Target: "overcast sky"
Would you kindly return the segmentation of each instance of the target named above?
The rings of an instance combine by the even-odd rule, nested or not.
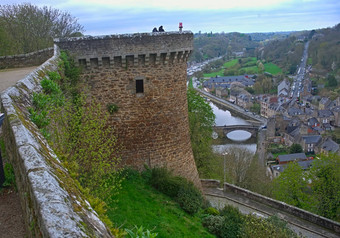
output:
[[[77,18],[79,23],[84,26],[86,35],[96,35],[141,32],[150,32],[153,27],[157,27],[163,24],[165,31],[173,31],[178,30],[178,23],[183,22],[183,30],[190,30],[195,33],[199,31],[204,32],[241,32],[245,33],[260,32],[309,30],[333,26],[340,22],[340,0],[208,0],[204,1],[200,0],[121,0],[30,0],[23,1],[13,0],[1,0],[0,4],[10,4],[28,2],[40,6],[51,6],[60,10],[67,11]]]

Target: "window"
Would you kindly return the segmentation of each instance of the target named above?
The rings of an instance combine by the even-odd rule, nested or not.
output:
[[[136,82],[136,93],[144,93],[144,88],[143,79],[137,79]]]

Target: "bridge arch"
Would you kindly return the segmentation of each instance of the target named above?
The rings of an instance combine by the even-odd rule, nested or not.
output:
[[[225,136],[229,133],[233,131],[240,130],[246,131],[250,133],[251,135],[251,137],[256,137],[258,130],[259,132],[259,128],[258,126],[250,125],[232,125],[228,126],[214,126],[213,129],[219,136]]]

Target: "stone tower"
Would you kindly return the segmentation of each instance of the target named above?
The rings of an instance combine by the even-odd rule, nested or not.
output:
[[[192,151],[189,132],[186,90],[187,73],[186,73],[188,57],[193,49],[193,34],[189,32],[166,32],[162,33],[144,33],[61,39],[55,40],[55,44],[62,50],[67,50],[74,56],[77,63],[83,67],[82,77],[87,81],[90,87],[90,94],[99,100],[105,109],[109,105],[116,105],[119,109],[110,118],[110,125],[114,127],[119,139],[123,146],[122,163],[141,170],[145,164],[151,167],[160,167],[165,166],[170,169],[176,174],[187,178],[200,187],[200,182]]]

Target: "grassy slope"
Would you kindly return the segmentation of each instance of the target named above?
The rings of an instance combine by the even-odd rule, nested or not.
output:
[[[125,180],[122,185],[122,189],[117,197],[118,200],[117,209],[109,213],[108,216],[116,226],[122,226],[122,228],[133,228],[136,224],[139,228],[141,225],[146,229],[152,230],[152,232],[158,233],[158,237],[215,237],[207,232],[201,224],[201,219],[197,216],[191,216],[185,213],[179,206],[179,205],[168,197],[160,193],[146,183],[139,175],[136,175]]]
[[[282,69],[276,65],[272,63],[266,63],[264,64],[265,70],[265,71],[270,73],[274,75],[279,74],[277,73],[282,73]]]
[[[234,59],[224,63],[224,64],[222,68],[218,71],[209,73],[208,74],[204,74],[204,77],[209,77],[224,76],[224,71],[226,68],[230,68],[234,66],[238,63],[238,59]],[[256,61],[257,61],[255,57],[249,57],[247,58],[248,62],[244,63],[242,68],[239,70],[244,69],[247,74],[250,70],[250,72],[254,72],[258,73],[258,68],[256,65]],[[279,74],[277,73],[282,73],[282,69],[276,65],[272,63],[264,63],[265,71],[270,73],[274,75]]]

